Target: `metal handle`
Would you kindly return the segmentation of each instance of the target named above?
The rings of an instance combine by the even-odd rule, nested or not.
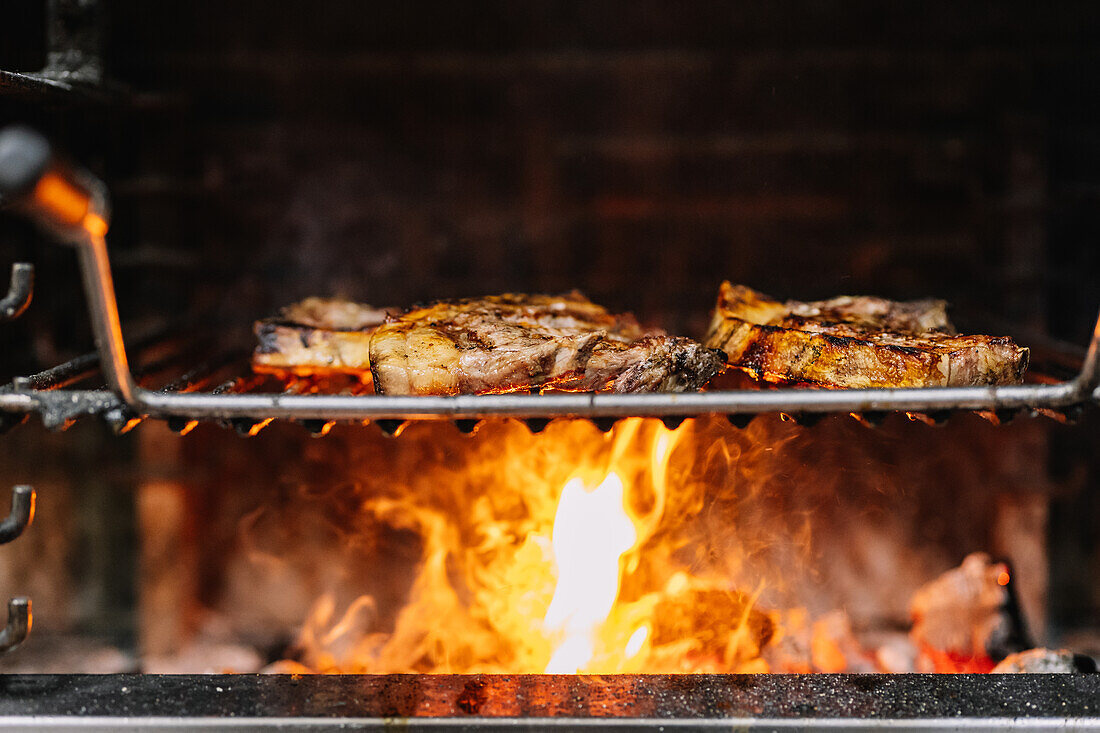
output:
[[[58,238],[68,243],[78,243],[86,237],[87,232],[105,234],[109,217],[106,187],[90,173],[70,165],[56,154],[46,138],[32,129],[22,126],[11,126],[0,131],[0,199],[24,212]]]

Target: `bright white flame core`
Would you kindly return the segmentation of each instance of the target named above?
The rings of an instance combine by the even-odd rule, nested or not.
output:
[[[553,527],[552,542],[557,571],[557,584],[544,620],[544,628],[562,637],[546,668],[545,672],[570,674],[582,671],[593,656],[595,633],[611,611],[618,593],[621,556],[634,545],[637,537],[635,528],[624,508],[624,486],[618,475],[612,471],[593,491],[588,491],[580,479],[574,478],[563,487]]]

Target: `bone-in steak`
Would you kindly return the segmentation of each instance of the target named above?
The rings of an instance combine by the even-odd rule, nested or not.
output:
[[[376,390],[385,394],[408,395],[478,394],[541,388],[589,391],[610,390],[618,392],[681,391],[701,388],[723,365],[718,354],[688,339],[645,332],[630,315],[615,315],[576,292],[560,296],[509,294],[473,299],[440,302],[411,311],[386,322],[372,335],[369,356]]]
[[[725,351],[729,363],[768,381],[811,383],[826,386],[852,388],[1011,384],[1021,382],[1030,354],[1007,337],[956,334],[946,315],[945,303],[936,299],[900,303],[879,298],[846,296],[818,302],[776,301],[749,288],[724,281],[704,344]]]

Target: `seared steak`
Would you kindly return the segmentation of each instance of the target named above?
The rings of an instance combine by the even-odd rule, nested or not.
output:
[[[768,381],[812,383],[825,386],[849,388],[982,385],[1021,383],[1030,353],[1005,336],[957,335],[947,318],[944,301],[926,300],[903,303],[876,298],[846,296],[818,302],[776,301],[749,288],[724,281],[704,344],[725,351],[729,363]]]
[[[369,357],[376,390],[391,395],[426,395],[477,394],[543,388],[589,391],[610,390],[618,392],[681,391],[701,388],[723,365],[718,355],[693,341],[644,331],[630,315],[615,315],[576,292],[561,296],[511,294],[431,304],[396,317],[378,328],[371,340]]]
[[[259,343],[252,357],[253,369],[263,372],[289,372],[303,374],[321,374],[331,372],[359,373],[364,376],[369,375],[369,342],[374,329],[386,319],[387,311],[341,299],[308,298],[281,310],[278,316],[256,322],[253,329]]]

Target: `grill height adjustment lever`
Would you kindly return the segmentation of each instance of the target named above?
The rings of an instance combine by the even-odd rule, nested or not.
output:
[[[105,235],[109,219],[109,208],[106,187],[92,175],[69,164],[58,155],[45,137],[31,128],[16,125],[0,130],[0,201],[25,213],[59,239],[73,244],[82,242],[89,232]]]
[[[109,204],[105,185],[89,173],[65,161],[44,136],[32,129],[18,125],[0,129],[0,203],[6,204],[30,217],[58,240],[76,247],[79,254],[87,299],[92,313],[96,341],[108,386],[128,404],[135,405],[135,385],[129,368],[121,333],[105,238],[109,224]]]

